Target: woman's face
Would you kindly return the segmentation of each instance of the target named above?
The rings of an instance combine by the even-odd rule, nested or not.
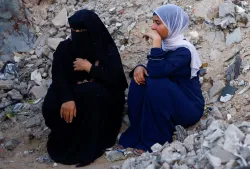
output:
[[[168,30],[164,24],[161,20],[157,15],[153,15],[153,19],[152,30],[156,30],[161,37],[163,39],[167,38],[168,34]]]

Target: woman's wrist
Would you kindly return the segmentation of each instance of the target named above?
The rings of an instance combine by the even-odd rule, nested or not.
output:
[[[161,48],[162,45],[161,38],[154,38],[153,41],[153,48]]]

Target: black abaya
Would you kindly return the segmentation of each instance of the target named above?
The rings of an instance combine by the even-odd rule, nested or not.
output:
[[[72,164],[81,163],[86,165],[92,162],[97,158],[102,155],[105,149],[114,145],[121,125],[122,113],[124,106],[124,91],[127,86],[126,79],[123,70],[120,56],[114,42],[108,33],[105,27],[101,22],[97,15],[90,11],[86,10],[82,10],[73,15],[69,20],[70,26],[73,20],[74,22],[73,26],[77,25],[77,21],[82,24],[81,18],[84,18],[84,25],[89,31],[89,37],[91,37],[90,45],[81,47],[83,51],[77,50],[74,45],[74,38],[66,40],[60,43],[55,53],[52,68],[52,83],[45,98],[43,106],[43,114],[46,124],[51,130],[47,145],[48,153],[54,161],[65,164]],[[67,123],[60,116],[61,105],[68,101],[75,101],[77,114],[72,123]],[[73,70],[73,61],[77,58],[87,58],[93,65],[96,60],[100,61],[98,66],[92,66],[90,72],[77,72]],[[76,82],[90,79],[94,79],[94,82],[90,82],[79,84]],[[100,24],[98,28],[90,29],[94,22]],[[94,31],[103,32],[98,34],[103,38],[97,38]],[[87,20],[91,17],[91,21]],[[101,51],[102,56],[99,56]]]

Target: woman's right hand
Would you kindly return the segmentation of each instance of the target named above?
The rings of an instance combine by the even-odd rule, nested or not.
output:
[[[143,66],[139,66],[135,68],[134,73],[134,78],[135,82],[139,85],[141,84],[145,84],[145,75],[148,76],[147,71]]]
[[[60,114],[61,118],[65,118],[64,119],[67,123],[71,123],[73,121],[73,117],[76,117],[76,106],[74,101],[70,101],[63,103],[61,107]]]

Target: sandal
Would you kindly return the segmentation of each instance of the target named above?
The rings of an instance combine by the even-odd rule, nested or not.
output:
[[[140,156],[144,153],[146,152],[143,150],[138,149],[134,149],[133,153],[138,156]]]

